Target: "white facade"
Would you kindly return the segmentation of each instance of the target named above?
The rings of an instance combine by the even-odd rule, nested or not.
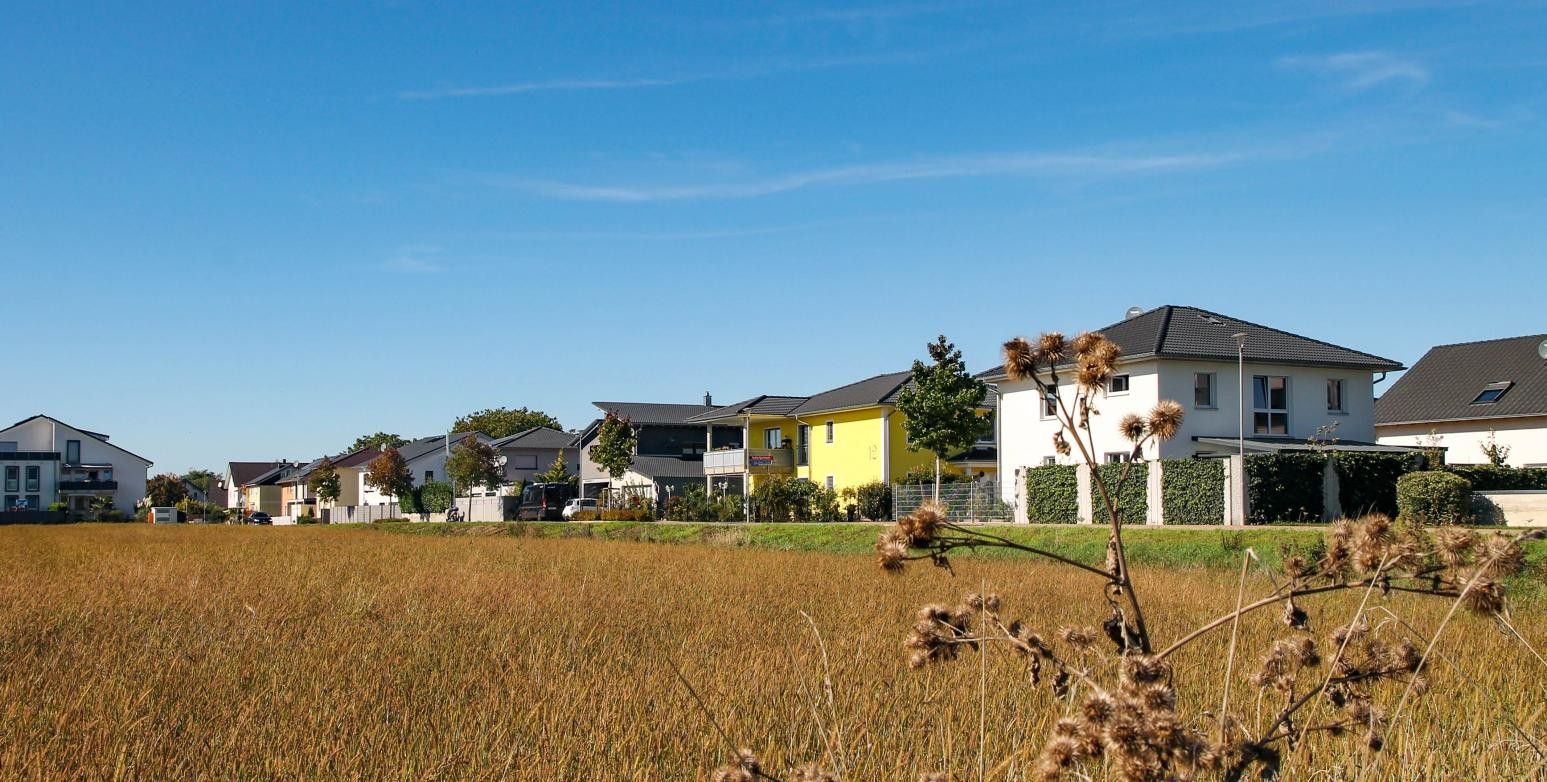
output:
[[[1379,442],[1383,444],[1423,447],[1437,445],[1446,449],[1446,463],[1455,465],[1488,463],[1482,447],[1492,437],[1496,444],[1510,448],[1506,463],[1513,467],[1547,467],[1547,416],[1525,416],[1481,420],[1402,424],[1388,424],[1377,426]]]
[[[131,514],[145,494],[150,461],[129,452],[94,434],[79,430],[46,416],[35,416],[0,432],[0,475],[3,479],[3,502],[8,509],[22,503],[33,509],[44,509],[56,502],[66,502],[72,510],[87,511],[92,497],[111,496],[116,510]]]
[[[1246,438],[1276,437],[1300,443],[1318,435],[1318,428],[1336,425],[1328,437],[1351,442],[1374,443],[1374,376],[1367,370],[1256,363],[1244,364],[1246,396],[1241,397],[1237,363],[1162,358],[1122,362],[1115,376],[1126,377],[1127,389],[1098,394],[1093,406],[1100,412],[1091,419],[1096,461],[1103,463],[1121,458],[1133,448],[1118,432],[1118,422],[1129,412],[1144,416],[1161,400],[1170,399],[1182,404],[1185,418],[1176,436],[1165,443],[1150,443],[1142,455],[1146,459],[1183,459],[1203,454],[1226,455],[1237,452],[1234,441],[1243,430]],[[1077,447],[1069,457],[1056,454],[1052,436],[1062,428],[1057,418],[1044,415],[1043,402],[1034,382],[1003,380],[999,382],[999,449],[1001,474],[1018,478],[1001,482],[1005,502],[1015,503],[1024,470],[1049,463],[1074,464],[1082,461]],[[1269,402],[1259,408],[1254,388],[1254,378],[1283,378],[1286,387],[1281,406]],[[1071,371],[1060,375],[1060,394],[1072,402],[1077,393]],[[1329,380],[1340,381],[1341,410],[1329,409]],[[1203,399],[1194,391],[1199,375],[1207,376],[1209,393]],[[1262,416],[1277,432],[1256,432],[1257,420]],[[1203,443],[1194,438],[1223,438],[1232,441],[1227,445]],[[1247,452],[1254,450],[1248,438]]]

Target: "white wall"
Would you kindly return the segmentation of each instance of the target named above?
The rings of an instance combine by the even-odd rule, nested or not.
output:
[[[1547,416],[1540,416],[1474,421],[1422,424],[1384,425],[1377,428],[1381,444],[1427,446],[1431,431],[1439,436],[1438,446],[1446,448],[1446,461],[1450,464],[1482,464],[1487,462],[1481,447],[1492,431],[1497,444],[1511,447],[1507,462],[1511,466],[1547,466]]]
[[[81,445],[81,464],[111,464],[114,478],[118,483],[118,490],[112,495],[115,507],[120,511],[132,512],[138,502],[144,498],[150,462],[94,437],[47,418],[35,418],[0,433],[0,440],[17,441],[17,451],[58,451],[63,459],[68,440],[79,440]],[[22,464],[42,465],[40,489],[41,502],[44,507],[57,500],[58,464],[49,462],[27,462]]]

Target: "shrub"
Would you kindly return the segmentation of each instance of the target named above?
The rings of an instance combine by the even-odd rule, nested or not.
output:
[[[1026,499],[1027,519],[1034,523],[1076,523],[1078,519],[1078,481],[1076,467],[1068,465],[1046,465],[1027,469],[1026,474]]]
[[[935,470],[933,461],[917,465],[907,471],[899,482],[905,485],[933,485],[935,480]],[[941,471],[940,479],[941,485],[972,482],[971,476],[954,471],[946,466]]]
[[[751,498],[754,520],[774,522],[835,522],[842,518],[838,506],[838,496],[836,492],[813,482],[780,476],[762,478],[753,490]]]
[[[575,512],[571,517],[571,521],[621,521],[644,522],[654,521],[654,515],[650,510],[642,508],[608,508],[597,511],[592,510]]]
[[[1320,521],[1324,510],[1323,493],[1326,457],[1318,453],[1290,452],[1290,453],[1256,454],[1245,457],[1249,513],[1248,524],[1264,524],[1282,521]]]
[[[1489,465],[1450,467],[1449,471],[1467,480],[1474,491],[1547,490],[1547,468],[1522,468],[1500,467]]]
[[[1223,459],[1183,459],[1162,462],[1162,496],[1164,521],[1168,525],[1199,525],[1224,523],[1225,513],[1225,480]]]
[[[451,506],[453,501],[453,489],[449,483],[430,481],[418,490],[420,501],[423,512],[430,513],[446,512]]]
[[[1462,523],[1469,520],[1472,486],[1467,480],[1453,473],[1444,471],[1419,471],[1403,475],[1397,482],[1397,502],[1401,519],[1410,523],[1428,525]]]
[[[1099,465],[1097,471],[1108,492],[1112,492],[1117,505],[1119,519],[1126,523],[1144,523],[1146,519],[1148,494],[1147,484],[1148,464],[1141,462],[1131,464],[1117,463]],[[1099,489],[1092,485],[1093,514],[1097,523],[1109,522]],[[1127,479],[1119,488],[1118,483],[1125,469],[1129,469]]]
[[[316,516],[309,514],[298,516],[296,523],[300,525],[309,525],[322,523]]]
[[[891,485],[881,481],[874,481],[854,487],[854,494],[857,511],[862,518],[874,521],[887,520],[891,518],[893,501]]]
[[[51,512],[61,512],[69,510],[67,503],[59,501],[48,504],[47,510]]]
[[[1353,518],[1375,513],[1395,517],[1398,513],[1396,490],[1397,479],[1415,469],[1413,456],[1407,454],[1360,452],[1341,452],[1332,457],[1339,477],[1339,502],[1343,515]]]
[[[743,520],[744,516],[741,496],[722,491],[711,496],[702,485],[688,485],[683,491],[667,500],[664,509],[664,518],[675,521],[704,522],[730,522]]]
[[[397,523],[406,523],[410,521],[410,519],[403,517],[392,517],[388,518],[383,518],[373,519],[370,523],[374,524]]]

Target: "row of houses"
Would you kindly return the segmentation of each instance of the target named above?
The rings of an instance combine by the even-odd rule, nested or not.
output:
[[[1102,401],[1102,420],[1115,424],[1096,428],[1097,450],[1103,460],[1122,460],[1130,453],[1114,426],[1124,413],[1145,411],[1162,399],[1178,400],[1188,413],[1176,438],[1147,446],[1146,459],[1206,458],[1321,447],[1337,450],[1394,451],[1441,447],[1452,464],[1482,463],[1485,447],[1512,466],[1547,466],[1547,334],[1435,346],[1394,383],[1387,376],[1406,367],[1392,359],[1194,307],[1164,306],[1146,311],[1130,310],[1122,319],[1097,329],[1122,348],[1123,357]],[[838,491],[874,481],[900,482],[910,470],[932,463],[932,455],[911,449],[896,401],[911,377],[901,370],[806,394],[766,394],[719,405],[707,393],[699,404],[628,401],[595,401],[598,419],[577,433],[539,427],[498,439],[478,431],[417,438],[399,449],[417,486],[443,477],[449,449],[468,436],[490,444],[503,456],[506,484],[528,481],[562,455],[586,497],[624,489],[660,498],[694,486],[746,494],[771,475],[813,481]],[[4,508],[37,510],[58,504],[84,513],[103,499],[126,511],[141,503],[152,462],[110,441],[108,436],[38,414],[0,431]],[[978,374],[992,389],[982,413],[993,418],[992,434],[948,460],[948,469],[985,481],[997,479],[1005,502],[1014,505],[1019,476],[1032,466],[1071,462],[1053,449],[1051,403],[1030,381],[1013,381],[997,366]],[[275,516],[324,515],[307,481],[322,459],[231,462],[204,498],[245,514],[259,511]],[[629,418],[638,433],[632,468],[615,479],[587,457],[604,414]],[[380,453],[371,447],[329,457],[342,479],[338,506],[385,506],[393,501],[365,484],[365,466]]]

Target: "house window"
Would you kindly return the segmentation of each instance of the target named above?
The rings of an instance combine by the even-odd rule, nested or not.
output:
[[[833,490],[835,486],[835,479],[833,475],[828,475],[825,479],[825,487],[829,490]]]
[[[18,449],[18,441],[0,441],[0,453],[15,453]]]
[[[1132,460],[1132,456],[1131,452],[1107,452],[1105,455],[1105,462],[1111,464],[1124,463]]]
[[[1214,373],[1195,373],[1194,388],[1194,408],[1211,409],[1217,406],[1215,391],[1216,386]]]
[[[20,501],[20,497],[17,495],[8,495],[5,495],[4,503],[7,510],[17,507]]]
[[[429,483],[434,481],[434,472],[431,470],[426,470],[423,475],[423,479],[424,483]]]
[[[983,444],[991,444],[996,441],[995,432],[995,412],[989,412],[984,417],[988,422],[988,427],[983,435],[978,438],[977,442]]]
[[[1340,413],[1346,411],[1344,404],[1344,384],[1343,379],[1327,379],[1327,408],[1328,412],[1336,412]]]
[[[32,494],[34,495],[27,495],[25,501],[26,507],[32,510],[42,510],[40,495]]]
[[[1288,394],[1288,378],[1284,376],[1254,376],[1253,381],[1254,425],[1253,430],[1254,434],[1275,435],[1289,435]]]
[[[1044,456],[1042,462],[1042,466],[1052,466],[1057,464],[1056,456]]]
[[[782,441],[782,431],[778,426],[764,429],[764,447],[768,449],[777,449],[781,447]]]
[[[5,466],[4,490],[8,492],[15,492],[20,491],[20,466]],[[13,503],[7,502],[8,507]]]
[[[80,448],[81,442],[78,440],[66,440],[65,461],[68,464],[80,464]]]
[[[1044,395],[1042,405],[1042,418],[1056,418],[1058,411],[1058,398],[1056,389],[1049,389]]]
[[[534,454],[523,455],[519,454],[513,457],[510,461],[510,465],[515,469],[538,469],[538,456]]]
[[[36,492],[40,490],[40,474],[41,468],[38,466],[26,466],[25,492]]]
[[[809,464],[809,449],[810,425],[800,424],[797,427],[797,451],[796,456],[797,464],[804,466]]]
[[[1510,388],[1513,384],[1512,381],[1502,381],[1488,384],[1471,403],[1474,404],[1490,404],[1498,401]]]
[[[1130,386],[1130,375],[1125,374],[1121,375],[1115,375],[1110,378],[1108,382],[1108,394],[1124,394],[1128,393]]]
[[[830,420],[825,422],[825,441],[828,445],[834,443],[835,439],[835,423]]]

